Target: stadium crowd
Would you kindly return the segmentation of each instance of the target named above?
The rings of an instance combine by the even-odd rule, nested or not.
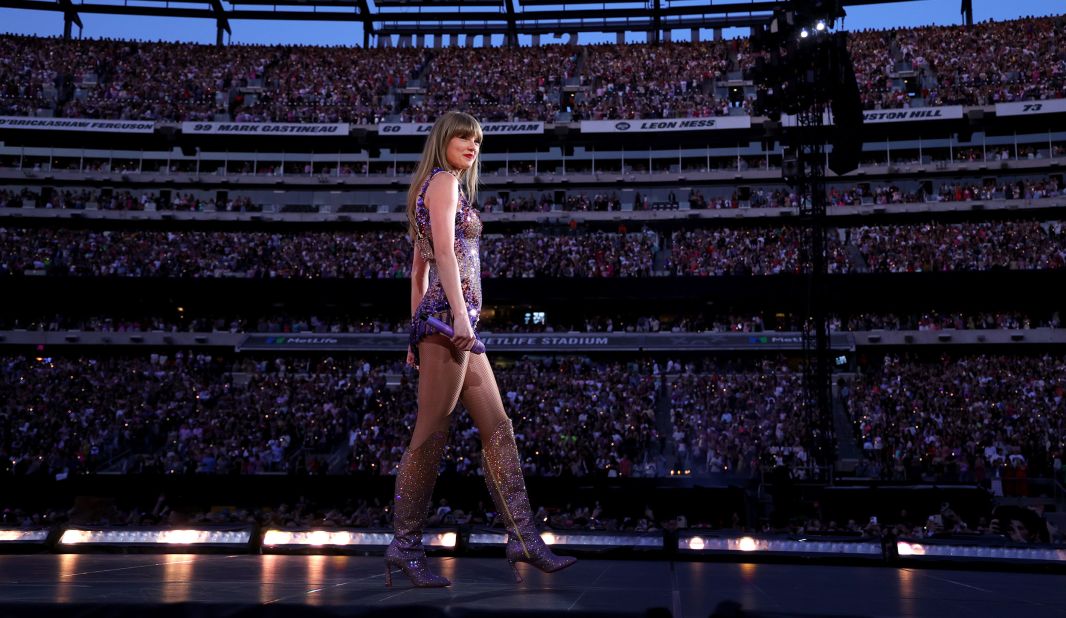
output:
[[[416,76],[429,61],[429,51],[410,48],[376,49],[336,46],[285,46],[277,50],[278,58],[264,77],[262,90],[252,92],[253,96],[243,95],[245,103],[233,117],[236,122],[296,122],[372,124],[383,121],[395,109],[395,90],[406,86],[408,81]]]
[[[911,226],[875,226],[847,229],[850,239],[862,255],[869,270],[873,272],[924,272],[1008,270],[1045,270],[1066,268],[1066,233],[1061,222],[1008,221],[1000,222],[949,224],[930,223]]]
[[[98,472],[161,474],[352,473],[393,474],[408,438],[417,407],[415,375],[396,358],[379,362],[355,357],[224,358],[178,351],[172,355],[51,357],[7,356],[0,359],[0,474],[65,477]],[[605,361],[579,357],[523,357],[496,366],[497,382],[515,430],[527,474],[539,476],[662,476],[675,469],[746,476],[784,466],[796,479],[812,475],[808,422],[794,393],[802,391],[802,374],[789,359],[651,358]],[[857,474],[888,479],[1003,483],[1005,493],[1026,495],[1028,477],[1062,478],[1066,419],[1062,412],[1066,361],[1054,355],[887,356],[863,359],[858,378],[840,381],[838,391],[866,457]],[[468,414],[455,414],[444,470],[461,475],[478,474],[479,437]],[[664,405],[672,424],[671,435],[660,434],[656,420]]]
[[[572,113],[572,119],[691,117],[725,115],[733,108],[750,109],[750,97],[722,95],[720,79],[752,68],[755,56],[744,39],[716,42],[571,46],[548,45],[531,48],[449,48],[443,49],[236,45],[221,47],[184,43],[49,38],[5,35],[0,38],[0,77],[5,85],[0,94],[0,114],[177,121],[226,119],[241,122],[344,122],[368,124],[390,119],[429,122],[446,109],[461,107],[486,120],[556,120],[560,111]],[[1066,31],[1066,18],[1055,16],[978,24],[973,27],[935,26],[852,33],[849,42],[865,107],[872,109],[951,104],[984,105],[1014,100],[1066,98],[1066,57],[1058,42]],[[571,103],[563,105],[560,89],[569,82],[583,87]],[[414,80],[424,80],[424,93],[405,98],[400,92]],[[913,86],[904,86],[904,75],[914,76]]]
[[[856,33],[849,38],[862,98],[867,109],[911,107],[911,100],[901,82],[888,76],[898,68],[913,71],[919,80],[917,95],[927,105],[950,105],[955,104],[980,106],[1012,101],[1066,98],[1066,56],[1058,42],[1066,31],[1066,19],[1060,16],[980,23],[971,28],[955,26],[928,26]]]
[[[399,315],[368,314],[318,315],[301,312],[261,315],[252,313],[191,315],[182,308],[168,317],[160,315],[90,315],[58,314],[23,316],[0,316],[0,330],[21,330],[33,332],[52,332],[73,331],[127,333],[163,332],[172,333],[407,333],[410,321]],[[756,312],[726,314],[697,311],[684,311],[644,315],[632,312],[558,315],[551,311],[549,317],[503,312],[489,304],[492,311],[485,314],[479,323],[479,333],[747,333],[773,331],[796,332],[802,330],[802,319],[798,314],[775,312],[769,318]],[[1062,328],[1060,312],[1036,314],[1017,311],[983,312],[926,311],[918,313],[877,313],[829,314],[830,331],[845,332],[880,330],[894,331],[991,330],[1025,330],[1037,328]]]
[[[665,43],[660,46],[601,44],[587,47],[586,72],[581,75],[582,83],[588,86],[588,91],[580,95],[573,111],[573,120],[704,117],[728,115],[732,105],[729,100],[716,97],[714,93],[715,81],[724,79],[729,71],[739,69],[736,60],[730,57],[747,42],[733,41],[729,43]],[[742,99],[745,111],[750,111],[750,100]]]
[[[679,230],[672,233],[671,251],[666,269],[670,274],[680,276],[771,275],[799,272],[799,249],[802,237],[800,228],[732,228]],[[845,249],[835,234],[831,234],[827,250],[829,272],[834,273],[850,272],[850,263]]]
[[[540,277],[592,278],[645,277],[652,276],[655,257],[659,249],[659,234],[649,230],[637,233],[620,234],[603,232],[593,232],[577,235],[550,236],[532,231],[511,235],[486,234],[481,241],[482,278],[517,278]]]
[[[564,82],[574,76],[576,65],[576,49],[563,45],[546,45],[537,48],[535,54],[531,48],[448,48],[438,52],[426,77],[426,93],[421,104],[413,103],[401,113],[405,122],[431,122],[442,113],[452,109],[463,109],[483,122],[554,121],[559,110],[561,88]]]
[[[417,409],[414,376],[398,359],[372,365],[367,359],[278,357],[268,360],[244,357],[234,360],[180,351],[168,355],[53,357],[6,356],[0,359],[0,391],[8,394],[0,406],[0,473],[19,475],[71,475],[103,471],[156,474],[319,473],[333,472],[393,474],[409,438]],[[652,368],[637,362],[595,363],[586,358],[523,359],[497,369],[497,379],[529,473],[538,476],[655,475],[664,473],[664,465],[652,457],[652,447],[659,448],[654,409],[659,387]],[[475,474],[480,460],[477,432],[468,415],[457,414],[445,466],[458,474]],[[399,384],[388,385],[386,375],[399,376]]]
[[[762,360],[753,366],[732,369],[706,359],[701,365],[690,362],[683,367],[683,372],[669,380],[670,411],[673,424],[673,438],[679,467],[710,473],[728,473],[745,476],[777,466],[788,467],[796,478],[803,478],[812,473],[807,447],[809,431],[800,399],[794,395],[803,390],[802,372],[793,370],[783,359]],[[681,363],[667,367],[668,374],[682,370]]]
[[[281,278],[395,278],[410,276],[410,244],[405,235],[392,232],[302,233],[172,231],[109,231],[54,229],[35,230],[0,228],[0,243],[4,257],[0,272],[9,274],[27,271],[79,276],[211,278],[216,277]]]
[[[30,274],[88,276],[207,278],[352,278],[371,279],[408,278],[410,271],[410,242],[402,232],[299,232],[295,233],[107,230],[0,228],[0,273],[8,276]],[[485,234],[480,245],[483,278],[526,278],[533,277],[598,278],[670,276],[768,275],[799,272],[800,229],[796,227],[756,228],[698,228],[673,231],[665,248],[659,233],[646,228],[636,233],[620,227],[618,233],[572,229],[565,232],[539,232],[532,229],[509,235]],[[848,273],[857,270],[847,246],[852,244],[865,262],[857,267],[874,272],[916,272],[1061,269],[1066,267],[1066,234],[1060,221],[1003,221],[982,223],[887,225],[829,230],[829,273]],[[661,268],[655,265],[663,249],[669,249]]]
[[[656,476],[665,474],[665,464],[654,455],[660,446],[655,424],[655,403],[660,388],[651,368],[636,362],[599,362],[577,357],[551,357],[546,359],[522,358],[505,367],[496,366],[496,378],[507,413],[512,419],[526,474],[540,476]],[[398,465],[417,412],[415,389],[404,380],[398,396],[401,412],[377,417],[364,417],[361,425],[350,430],[347,472],[390,472]],[[445,454],[444,469],[460,474],[478,474],[480,451],[477,429],[467,414],[453,414],[452,436]]]
[[[935,359],[890,355],[869,365],[841,394],[854,423],[859,441],[866,456],[864,473],[880,478],[905,480],[928,479],[979,483],[995,478],[1004,481],[1004,492],[1026,495],[1028,489],[1020,484],[1030,477],[1063,478],[1063,459],[1066,454],[1066,416],[1063,405],[1066,392],[1066,360],[1056,354],[1006,356],[997,354],[953,356],[946,353]]]
[[[334,444],[345,435],[352,416],[393,408],[391,392],[385,388],[384,370],[400,371],[399,360],[390,367],[371,367],[367,360],[326,358],[312,365],[305,359],[279,357],[271,361],[243,359],[236,367],[216,356],[177,351],[171,356],[154,353],[145,356],[47,357],[4,356],[0,373],[0,388],[6,395],[0,407],[0,465],[4,473],[18,475],[70,475],[103,471],[184,474],[290,472],[298,463],[293,456]],[[308,459],[309,468],[318,460]]]
[[[298,207],[315,213],[317,205],[276,204],[271,207],[255,201],[249,196],[227,195],[225,203],[216,204],[216,195],[185,193],[166,194],[156,191],[94,191],[87,189],[68,189],[37,192],[25,188],[18,190],[0,190],[0,207],[22,208],[28,200],[38,208],[83,210],[87,208],[114,211],[185,211],[262,212],[266,210],[288,211]],[[933,187],[931,194],[918,184],[906,189],[895,184],[879,185],[829,185],[827,192],[828,206],[846,206],[969,201],[978,200],[1041,200],[1066,196],[1066,189],[1057,175],[1004,181],[994,184],[971,182],[946,182]],[[523,194],[512,193],[498,194],[486,191],[476,206],[486,213],[608,211],[622,211],[622,202],[617,192],[603,193],[567,192],[560,200],[550,192]],[[745,200],[739,190],[717,189],[690,189],[686,201],[691,209],[782,208],[799,208],[799,196],[789,189],[768,187],[750,187]],[[635,211],[669,207],[676,208],[681,204],[678,194],[671,190],[663,197],[652,198],[639,192],[635,193],[632,204]]]
[[[834,317],[831,321],[831,330],[863,331],[870,330],[910,330],[925,331],[960,330],[982,330],[1005,329],[1012,330],[1038,328],[1062,328],[1061,316],[1058,311],[1037,318],[1027,312],[960,312],[930,311],[919,314],[901,315],[892,313],[878,314],[863,313],[842,318]]]

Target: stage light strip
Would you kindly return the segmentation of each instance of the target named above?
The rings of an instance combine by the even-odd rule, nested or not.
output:
[[[846,542],[827,540],[805,540],[762,538],[749,536],[735,537],[710,537],[693,536],[679,538],[679,549],[697,552],[736,553],[784,553],[878,557],[882,555],[880,543],[865,541]],[[1066,562],[1066,549],[1041,547],[1005,547],[966,545],[926,544],[908,541],[899,541],[896,547],[901,558],[950,558],[1055,562]]]
[[[338,547],[349,546],[369,546],[380,547],[387,546],[393,538],[393,532],[375,532],[323,530],[291,531],[271,529],[266,531],[263,538],[263,545],[268,547],[303,546],[317,547],[332,546]],[[457,541],[457,534],[453,531],[442,531],[423,534],[423,545],[432,547],[455,548]]]
[[[540,533],[541,538],[547,545],[564,546],[626,547],[640,547],[663,548],[663,538],[659,535],[629,535],[607,534],[574,534],[557,531],[545,531]],[[469,541],[471,546],[489,546],[504,545],[507,541],[507,533],[499,532],[475,532],[470,535]]]
[[[0,542],[9,543],[24,543],[45,542],[49,534],[49,530],[31,530],[9,529],[0,529]]]
[[[100,530],[72,529],[65,530],[58,542],[62,545],[195,545],[247,545],[251,539],[251,530],[197,530],[193,529],[139,530],[106,529]]]
[[[907,541],[899,541],[896,546],[900,557],[915,558],[958,558],[992,560],[1008,560],[1066,562],[1066,549],[1055,548],[1023,547],[966,546],[935,544],[925,544]]]
[[[641,535],[589,534],[570,534],[563,532],[553,532],[547,531],[541,533],[541,538],[547,545],[574,546],[621,547],[647,547],[662,548],[663,540],[661,536],[655,535]]]
[[[882,552],[880,543],[862,542],[818,541],[746,537],[708,537],[692,536],[679,539],[679,549],[704,552],[747,552],[824,554],[880,556]]]
[[[506,544],[507,540],[507,533],[498,532],[474,532],[470,534],[469,543],[472,546],[501,546]]]

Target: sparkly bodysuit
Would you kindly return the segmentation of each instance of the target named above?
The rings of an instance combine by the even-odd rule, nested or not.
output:
[[[426,336],[437,331],[427,327],[424,317],[434,316],[447,324],[453,324],[453,315],[441,282],[433,250],[429,210],[424,201],[424,196],[433,177],[444,169],[434,168],[420,190],[415,207],[416,233],[415,249],[430,263],[428,287],[412,319],[409,339],[416,363],[419,359],[418,342]],[[482,303],[479,245],[482,223],[475,209],[461,192],[455,219],[455,233],[454,252],[457,260],[462,293],[466,304],[471,327],[476,330]]]

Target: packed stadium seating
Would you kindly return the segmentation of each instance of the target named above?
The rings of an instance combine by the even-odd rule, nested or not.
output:
[[[107,285],[240,278],[263,284],[339,280],[358,292],[326,308],[203,304],[184,315],[136,305],[115,313],[73,303],[47,309],[10,303],[0,313],[0,333],[126,332],[404,334],[408,315],[362,293],[376,280],[404,282],[410,275],[411,251],[397,196],[415,166],[410,156],[322,162],[304,151],[266,162],[247,147],[222,161],[178,156],[172,160],[63,153],[0,154],[7,187],[0,189],[0,279],[37,291],[76,280]],[[427,123],[458,107],[487,122],[750,116],[753,90],[730,94],[725,82],[745,82],[756,60],[745,39],[686,43],[446,49],[260,46],[56,39],[0,35],[0,115],[258,123]],[[802,199],[779,178],[780,152],[733,154],[734,142],[705,153],[631,155],[546,153],[551,128],[502,159],[486,159],[478,206],[485,215],[481,276],[506,290],[500,299],[486,298],[483,333],[798,333],[805,322],[795,303],[780,311],[762,297],[716,307],[702,292],[729,277],[775,286],[801,273],[801,225],[770,209],[798,209]],[[87,474],[393,474],[415,419],[415,373],[401,365],[403,353],[247,354],[226,350],[14,350],[5,346],[0,381],[0,473],[35,477]],[[1066,266],[1061,165],[1066,146],[1057,128],[1032,124],[999,128],[992,145],[937,136],[941,143],[904,143],[862,155],[871,174],[829,179],[832,214],[828,253],[831,278],[884,277],[884,294],[830,310],[832,332],[1059,330],[1061,305],[1005,297],[972,308],[950,300],[958,274],[1058,275]],[[575,356],[563,350],[494,355],[497,379],[531,477],[661,477],[676,473],[754,478],[783,469],[804,480],[822,475],[812,453],[809,418],[798,403],[803,377],[798,351],[774,349],[746,356],[668,351]],[[854,474],[883,480],[1004,483],[1005,493],[1026,494],[1019,478],[1063,476],[1062,360],[1054,341],[1038,353],[1022,345],[961,355],[932,345],[915,352],[849,349],[837,391],[863,455]],[[866,110],[1066,99],[1066,19],[1060,16],[960,27],[935,26],[853,33],[849,41]],[[388,518],[377,504],[328,511],[300,504],[276,509],[201,515],[202,520],[381,526]],[[524,321],[511,319],[552,284],[601,280],[614,287],[582,308]],[[551,514],[552,526],[646,530],[666,525],[653,516],[624,519],[587,504]],[[457,414],[444,470],[462,476],[479,475],[478,436],[467,415]],[[360,196],[332,210],[281,195],[334,179],[364,183],[335,191]],[[296,227],[233,224],[219,213],[309,213]],[[944,292],[928,300],[909,298],[908,275],[943,274]],[[880,534],[854,522],[828,522],[812,517],[795,529]],[[682,302],[647,308],[662,282],[691,287]],[[441,521],[487,520],[485,506],[438,513]],[[334,229],[332,215],[360,216]],[[588,182],[563,184],[569,174],[588,175]],[[968,522],[969,530],[992,531],[990,523]],[[52,220],[54,213],[95,217]]]
[[[744,40],[686,43],[571,46],[550,45],[514,50],[451,48],[434,52],[415,48],[366,49],[349,47],[231,46],[217,47],[182,43],[55,39],[6,35],[0,38],[0,57],[11,59],[0,71],[5,87],[0,103],[0,114],[179,121],[224,119],[242,122],[346,122],[369,125],[389,118],[427,123],[446,110],[460,106],[486,120],[558,120],[564,111],[569,119],[706,117],[750,111],[751,95],[733,101],[715,84],[752,68],[755,57]],[[972,28],[941,26],[858,32],[851,36],[850,45],[865,108],[886,109],[932,105],[988,105],[1000,102],[1066,97],[1066,59],[1057,43],[1066,31],[1066,20],[1060,16],[978,24]],[[582,87],[571,109],[561,109],[560,89],[572,80]],[[422,93],[408,102],[397,92],[412,85]]]

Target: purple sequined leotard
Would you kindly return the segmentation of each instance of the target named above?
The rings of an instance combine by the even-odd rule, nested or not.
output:
[[[417,364],[419,360],[418,341],[435,331],[427,327],[424,317],[434,316],[447,324],[453,324],[452,312],[441,282],[433,250],[430,221],[430,213],[424,202],[424,196],[431,180],[439,172],[446,171],[441,168],[434,168],[420,190],[415,207],[416,233],[415,250],[420,252],[430,265],[428,288],[412,318],[409,341]],[[471,327],[476,331],[482,302],[479,242],[482,229],[481,221],[475,209],[460,192],[455,221],[455,234],[454,251],[458,264],[462,293],[466,304]]]

